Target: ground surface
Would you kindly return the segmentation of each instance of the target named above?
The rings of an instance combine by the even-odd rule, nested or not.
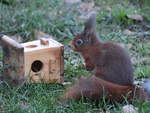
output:
[[[82,31],[85,20],[93,13],[97,13],[97,28],[100,36],[102,40],[107,41],[111,41],[123,44],[131,55],[134,66],[135,72],[135,83],[139,84],[142,83],[143,79],[150,77],[150,21],[150,0],[85,0],[82,1],[78,0],[73,1],[80,1],[80,3],[72,3],[71,0],[44,0],[14,0],[12,3],[11,0],[1,0],[4,1],[9,1],[5,3],[0,2],[0,33],[10,35],[15,35],[22,38],[16,39],[22,42],[23,41],[28,41],[34,39],[33,32],[35,28],[56,37],[56,40],[59,41],[65,45],[65,81],[73,82],[77,78],[81,76],[86,76],[90,73],[85,70],[83,66],[83,61],[80,56],[76,53],[72,52],[67,46],[68,42],[79,32]],[[102,108],[104,108],[111,112],[118,113],[116,112],[121,112],[123,104],[122,105],[118,104],[116,106],[103,102],[100,103],[98,109],[93,103],[89,102],[86,103],[82,101],[78,103],[72,102],[69,108],[62,106],[57,106],[56,101],[64,91],[66,88],[56,84],[24,84],[17,88],[13,88],[4,83],[3,85],[0,81],[0,112],[4,112],[7,113],[12,112],[19,113],[26,112],[39,113],[58,112],[69,113],[73,112],[78,113],[98,113],[102,111]],[[139,109],[139,113],[149,113],[150,109],[148,104],[144,102],[139,102],[137,101],[132,104]],[[0,49],[0,76],[2,76],[1,72],[2,64],[2,52]],[[140,18],[135,17],[133,19],[127,15],[139,14]],[[126,101],[125,104],[129,104]]]

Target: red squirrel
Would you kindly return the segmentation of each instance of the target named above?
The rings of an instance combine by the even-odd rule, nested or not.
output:
[[[133,83],[134,76],[133,75],[133,69],[129,54],[126,51],[126,50],[117,44],[110,42],[104,42],[100,41],[100,39],[96,31],[96,21],[95,16],[92,15],[88,20],[85,26],[85,27],[84,31],[80,33],[70,42],[69,46],[75,51],[81,53],[82,57],[83,56],[86,66],[85,66],[87,70],[91,71],[93,70],[95,71],[94,75],[100,78],[113,83],[123,85],[132,85]]]
[[[103,97],[105,97],[105,100],[109,100],[111,103],[118,102],[123,102],[126,98],[128,101],[132,101],[134,99],[138,99],[142,101],[144,101],[148,99],[148,94],[140,87],[133,85],[120,85],[109,82],[99,78],[95,76],[91,76],[89,77],[83,77],[78,80],[73,86],[68,89],[68,90],[63,96],[61,100],[61,103],[68,102],[72,100],[73,98],[76,102],[77,101],[82,98],[81,97],[90,99],[91,100],[99,100],[97,101],[103,100]],[[147,84],[150,86],[150,83]]]
[[[105,97],[106,100],[110,100],[110,102],[120,102],[124,101],[125,97],[128,101],[132,101],[134,99],[139,99],[143,101],[147,100],[148,99],[148,95],[142,88],[135,85],[133,85],[133,70],[131,62],[130,57],[126,51],[121,47],[116,44],[110,42],[106,43],[100,41],[98,36],[96,32],[96,26],[95,28],[96,22],[95,17],[91,16],[93,17],[90,17],[87,23],[83,32],[79,34],[73,39],[69,45],[75,51],[80,52],[84,59],[86,64],[86,69],[90,71],[95,69],[95,75],[88,77],[83,77],[81,78],[70,88],[68,90],[63,96],[61,100],[61,102],[69,101],[73,99],[78,100],[82,97],[87,98],[91,100],[101,100]],[[150,89],[149,87],[150,83],[147,83],[149,84],[145,86]]]

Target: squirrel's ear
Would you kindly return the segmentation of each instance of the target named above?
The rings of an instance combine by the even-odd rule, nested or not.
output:
[[[96,31],[96,17],[93,13],[93,16],[92,14],[85,25],[85,27],[84,32],[89,34],[97,32]]]

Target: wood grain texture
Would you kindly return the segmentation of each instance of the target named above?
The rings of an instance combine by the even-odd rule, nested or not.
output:
[[[4,80],[8,82],[10,85],[15,86],[19,85],[20,84],[24,81],[24,47],[20,44],[8,37],[4,35],[1,39],[3,52],[3,76]]]
[[[56,83],[61,83],[62,81],[62,77],[64,70],[64,59],[63,55],[64,49],[63,45],[52,39],[46,39],[46,42],[47,40],[49,44],[47,45],[43,45],[40,40],[37,40],[25,43],[22,43],[23,48],[24,47],[25,69],[25,77],[27,77],[31,83],[35,82],[39,83],[43,81],[47,83],[58,82]],[[36,67],[33,67],[34,61],[35,63],[36,61],[38,65],[39,64],[39,68],[37,64],[36,66],[35,64],[34,66]],[[34,69],[32,68],[37,68],[38,71],[34,71]]]

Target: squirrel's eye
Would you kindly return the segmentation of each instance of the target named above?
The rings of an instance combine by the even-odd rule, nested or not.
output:
[[[79,45],[80,45],[84,42],[80,39],[79,39],[75,42]]]

